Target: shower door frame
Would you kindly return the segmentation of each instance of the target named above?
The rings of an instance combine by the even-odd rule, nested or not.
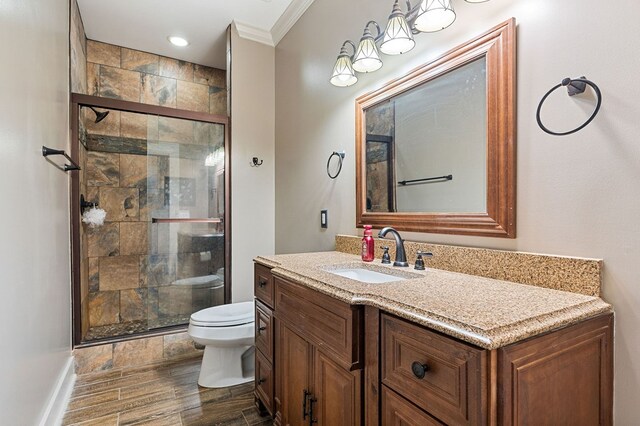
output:
[[[231,146],[230,117],[226,116],[166,107],[76,93],[71,93],[70,98],[71,107],[70,120],[71,133],[70,154],[74,162],[79,163],[79,129],[80,107],[89,106],[114,110],[218,124],[225,125],[224,157],[225,167],[224,173],[225,209],[223,217],[224,235],[224,250],[225,264],[224,275],[225,289],[224,300],[226,304],[231,302],[231,186]],[[80,178],[78,173],[72,173],[70,185],[71,273],[72,283],[72,325],[73,347],[86,347],[119,341],[164,334],[187,329],[187,325],[177,325],[124,336],[119,336],[82,343],[82,327],[80,251],[80,232],[81,220],[80,197]]]

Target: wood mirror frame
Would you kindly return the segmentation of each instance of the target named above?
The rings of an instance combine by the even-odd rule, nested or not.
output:
[[[399,230],[422,232],[514,238],[516,234],[516,214],[515,109],[516,89],[515,50],[516,24],[514,17],[481,35],[453,49],[431,62],[415,69],[404,76],[388,83],[379,89],[356,98],[356,226],[361,227],[368,223],[375,227],[392,226]],[[487,132],[487,196],[486,213],[429,213],[367,212],[366,207],[366,134],[365,111],[375,105],[482,57],[486,57],[487,92],[486,96]]]

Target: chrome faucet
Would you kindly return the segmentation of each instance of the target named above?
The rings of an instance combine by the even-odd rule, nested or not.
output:
[[[393,266],[408,267],[409,265],[406,259],[406,255],[403,241],[399,233],[394,228],[390,227],[386,227],[379,231],[378,237],[383,238],[386,234],[390,232],[393,236],[395,240],[396,246],[396,256],[394,261]]]

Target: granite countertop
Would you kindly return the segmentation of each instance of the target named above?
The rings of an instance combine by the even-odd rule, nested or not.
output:
[[[272,268],[273,275],[289,279],[350,304],[370,305],[486,349],[495,349],[555,329],[576,323],[599,314],[612,312],[612,307],[600,298],[579,294],[429,268],[423,271],[380,264],[380,259],[373,262],[362,262],[359,256],[338,252],[320,252],[256,257],[256,262]],[[403,276],[408,279],[382,284],[369,284],[332,274],[328,270],[346,267],[362,267]]]

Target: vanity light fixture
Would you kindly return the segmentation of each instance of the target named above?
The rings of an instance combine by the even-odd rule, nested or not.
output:
[[[346,45],[350,44],[353,48],[355,55],[356,48],[353,42],[347,39],[343,44],[335,64],[333,73],[330,82],[334,85],[340,87],[346,87],[355,84],[358,80],[355,74],[352,63],[353,55],[349,55],[347,51]]]
[[[363,35],[358,45],[352,66],[355,71],[364,73],[376,71],[382,67],[382,63],[375,40],[369,29],[369,25],[373,24],[377,30],[377,35],[380,36],[381,32],[379,25],[374,21],[369,21],[365,27]]]
[[[190,44],[189,43],[186,39],[178,36],[168,36],[167,38],[169,42],[176,46],[180,47],[184,47]]]
[[[388,21],[384,36],[380,49],[384,53],[388,55],[396,55],[408,52],[415,46],[415,41],[412,32],[405,16],[401,11],[397,0],[394,3],[393,9]],[[409,1],[407,3],[408,9],[411,9]]]
[[[450,0],[422,0],[419,11],[414,23],[415,28],[421,32],[435,32],[446,28],[452,24],[456,19],[456,15],[451,4]]]
[[[336,61],[330,83],[339,87],[346,87],[357,83],[358,79],[354,72],[368,73],[376,71],[382,67],[382,62],[379,52],[389,55],[398,55],[410,51],[415,45],[414,35],[423,32],[434,32],[442,30],[450,26],[456,20],[456,14],[450,0],[421,0],[419,4],[412,7],[410,1],[406,0],[407,12],[403,13],[400,8],[398,0],[394,0],[393,8],[383,34],[375,21],[368,21],[357,48],[353,42],[348,40],[343,43]],[[369,29],[372,24],[376,27],[378,34],[375,38]],[[349,55],[346,48],[347,43],[351,45],[354,51],[353,55]],[[490,0],[464,0],[469,3],[482,3]],[[381,42],[379,49],[375,43]]]

